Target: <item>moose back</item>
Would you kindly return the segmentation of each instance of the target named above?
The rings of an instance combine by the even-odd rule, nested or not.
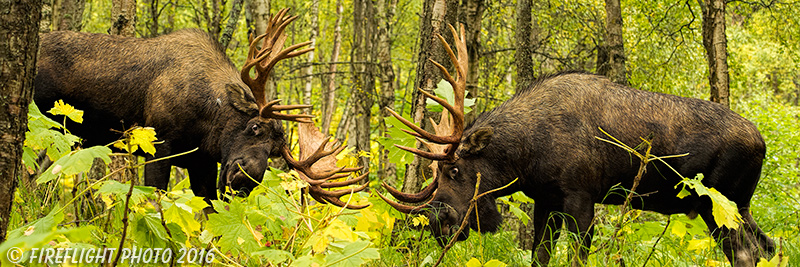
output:
[[[217,162],[221,162],[220,191],[226,186],[236,190],[253,188],[256,184],[244,174],[259,178],[265,170],[270,156],[279,156],[285,141],[280,119],[299,120],[308,117],[276,113],[274,103],[265,109],[263,95],[263,84],[253,84],[247,67],[240,73],[215,39],[201,30],[189,29],[153,38],[133,38],[107,35],[61,31],[43,34],[37,68],[34,98],[39,105],[48,105],[60,99],[85,111],[84,123],[67,126],[71,131],[84,139],[84,145],[105,145],[120,138],[120,132],[136,125],[154,127],[161,142],[154,156],[144,155],[147,160],[199,148],[197,152],[145,165],[145,184],[162,189],[167,188],[171,164],[188,169],[192,189],[196,195],[216,200]],[[255,58],[252,44],[247,65],[273,65],[281,57]],[[265,38],[282,39],[276,53],[281,49],[286,35],[275,31]],[[295,56],[309,51],[304,49],[288,55]],[[257,73],[261,79],[270,73]]]

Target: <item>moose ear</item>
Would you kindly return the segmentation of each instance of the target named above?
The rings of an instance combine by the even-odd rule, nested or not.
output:
[[[234,84],[227,84],[226,89],[229,102],[236,109],[246,113],[258,113],[258,107],[253,97],[245,92],[242,87]]]
[[[493,129],[489,127],[485,127],[478,129],[467,137],[461,144],[462,153],[464,153],[464,156],[473,155],[478,153],[488,145],[491,140],[493,133]]]

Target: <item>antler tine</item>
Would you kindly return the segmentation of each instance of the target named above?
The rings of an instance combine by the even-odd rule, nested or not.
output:
[[[401,201],[407,202],[416,203],[423,201],[431,197],[438,186],[438,180],[434,179],[434,181],[419,192],[414,194],[404,193],[390,186],[386,182],[382,183],[382,186],[392,195],[397,199]]]
[[[279,111],[308,108],[312,105],[277,105],[282,99],[277,99],[266,103],[261,109],[259,113],[261,117],[268,118],[272,118],[282,120],[286,120],[298,122],[311,122],[310,118],[314,118],[314,115],[304,114],[292,114],[280,113]]]
[[[401,204],[389,199],[381,194],[377,195],[382,198],[385,202],[397,210],[403,213],[410,214],[417,214],[422,212],[424,208],[429,206],[433,200],[433,198],[422,204],[417,206],[412,206]],[[434,191],[433,196],[435,196],[435,192]]]
[[[371,205],[369,204],[361,205],[349,204],[342,201],[338,198],[346,194],[354,193],[363,190],[368,185],[366,184],[358,188],[350,189],[345,189],[334,191],[329,191],[316,187],[310,187],[309,190],[310,195],[316,200],[321,203],[329,203],[341,207],[351,209],[362,209]]]
[[[297,18],[297,16],[285,17],[290,9],[286,8],[281,10],[269,21],[265,33],[255,38],[251,35],[249,49],[247,58],[240,75],[242,80],[251,90],[261,111],[262,116],[285,120],[300,121],[311,121],[309,115],[298,115],[278,114],[274,109],[265,111],[264,108],[267,105],[265,88],[265,84],[274,66],[281,60],[301,55],[313,50],[314,48],[299,49],[310,44],[310,41],[292,45],[287,48],[283,48],[287,35],[283,33],[286,27]],[[255,79],[250,75],[250,71],[255,68]],[[259,41],[263,41],[260,50],[258,46]],[[303,107],[288,108],[288,109],[307,108]],[[282,107],[277,105],[275,108]]]

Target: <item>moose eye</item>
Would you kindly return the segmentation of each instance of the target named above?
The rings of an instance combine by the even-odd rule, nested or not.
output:
[[[451,179],[454,179],[458,173],[458,168],[454,167],[449,170],[449,175]]]
[[[251,131],[256,135],[260,134],[259,133],[260,127],[258,124],[253,124],[250,128]]]

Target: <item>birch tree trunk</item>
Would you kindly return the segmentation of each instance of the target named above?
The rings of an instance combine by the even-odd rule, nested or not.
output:
[[[313,79],[313,64],[315,56],[315,51],[313,50],[309,52],[308,51],[307,66],[304,70],[305,78],[305,83],[303,91],[303,104],[311,104],[312,91]],[[310,47],[316,47],[316,40],[318,33],[319,28],[318,24],[319,14],[319,0],[313,0],[310,9],[311,21],[309,39],[311,42]],[[310,114],[313,107],[310,107],[306,112]]]
[[[706,56],[709,70],[710,100],[724,105],[728,108],[730,104],[729,97],[729,77],[727,59],[727,43],[725,29],[725,14],[726,4],[724,0],[698,0],[701,6],[703,17],[702,28],[703,44],[706,51]]]
[[[248,35],[258,36],[266,31],[270,16],[270,0],[247,0],[246,17],[248,15],[250,24],[248,27]],[[275,99],[277,93],[276,84],[274,78],[270,75],[267,79],[265,87],[265,95],[267,99]]]
[[[321,131],[326,134],[329,133],[333,115],[335,111],[336,107],[335,97],[336,83],[335,81],[337,68],[337,63],[339,59],[340,50],[342,40],[341,35],[341,25],[343,10],[342,0],[336,0],[336,11],[337,17],[334,28],[334,33],[333,37],[334,39],[329,69],[330,74],[327,86],[323,95],[322,106],[322,127]]]
[[[0,244],[5,241],[17,180],[23,170],[22,163],[23,144],[27,127],[27,110],[33,94],[33,83],[39,40],[38,32],[42,4],[40,0],[0,0],[0,10],[8,11],[0,13],[0,93],[3,101],[0,101]]]

